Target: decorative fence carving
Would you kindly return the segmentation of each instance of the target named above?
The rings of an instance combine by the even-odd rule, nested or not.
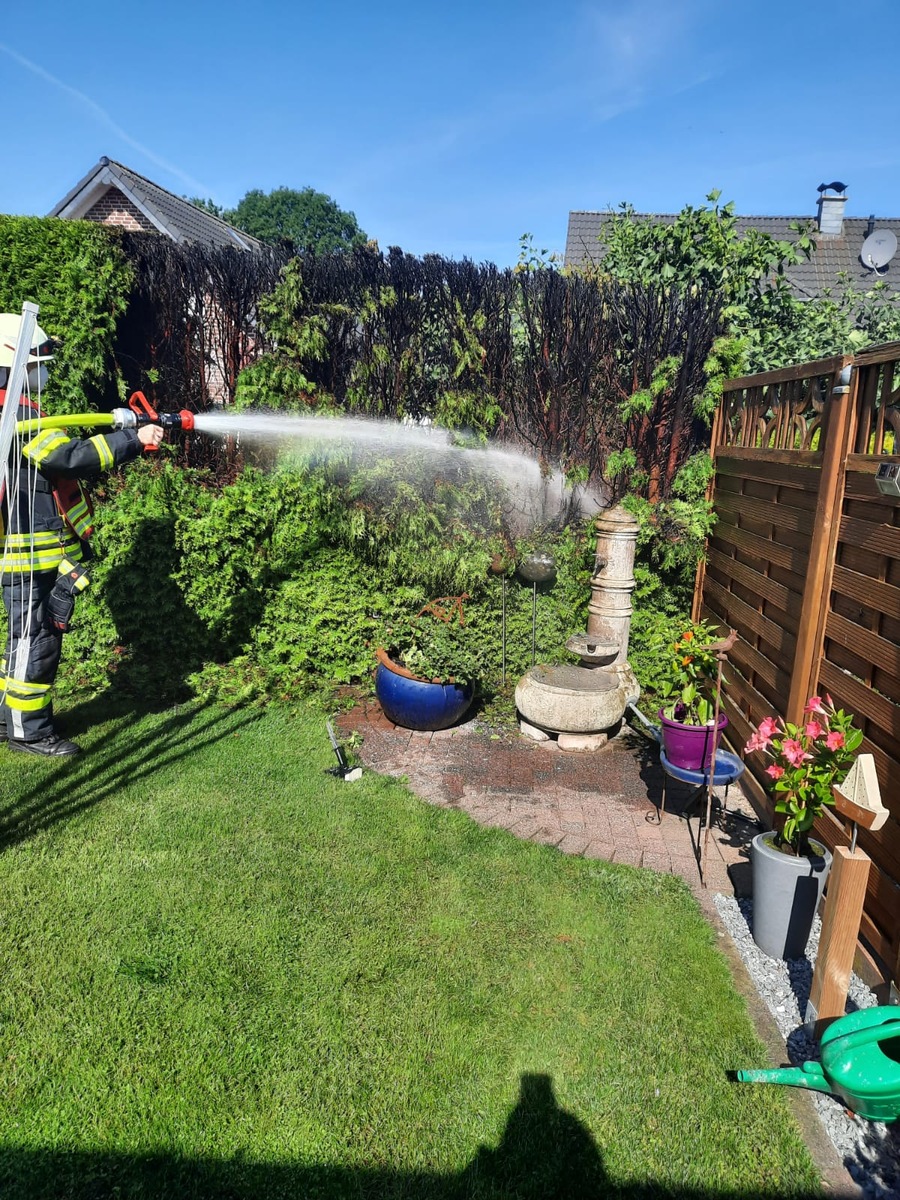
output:
[[[883,800],[893,817],[877,834],[860,833],[859,843],[873,860],[861,933],[871,965],[885,977],[900,978],[900,498],[880,494],[874,479],[879,461],[900,461],[900,343],[891,343],[852,358],[835,358],[728,382],[714,423],[712,446],[716,469],[712,496],[718,518],[695,594],[695,615],[738,629],[724,705],[735,744],[742,744],[760,718],[773,713],[797,722],[809,695],[826,692],[855,716],[865,735],[862,749],[875,757]],[[753,756],[746,776],[754,799],[770,819],[774,815],[759,756]],[[849,844],[850,828],[830,812],[816,828],[830,847]]]

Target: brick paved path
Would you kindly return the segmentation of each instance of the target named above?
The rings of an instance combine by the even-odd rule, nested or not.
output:
[[[344,737],[354,729],[364,737],[360,753],[364,766],[383,774],[407,777],[411,790],[431,804],[465,811],[480,824],[504,828],[520,837],[552,846],[566,852],[682,875],[697,895],[705,899],[717,892],[745,894],[749,891],[748,842],[758,830],[735,814],[753,817],[753,811],[737,784],[730,787],[726,813],[718,812],[711,828],[706,855],[706,889],[702,885],[697,854],[704,840],[700,817],[683,812],[691,790],[670,780],[664,819],[658,821],[663,778],[654,741],[627,727],[600,752],[560,752],[555,742],[538,743],[517,734],[494,736],[470,722],[445,731],[418,733],[397,727],[386,719],[376,701],[370,700],[340,718],[338,723]]]

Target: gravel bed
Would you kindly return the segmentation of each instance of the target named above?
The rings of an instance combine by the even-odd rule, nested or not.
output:
[[[719,914],[735,944],[760,996],[766,1004],[785,1040],[788,1060],[797,1065],[808,1059],[818,1059],[818,1044],[803,1028],[821,927],[820,919],[816,918],[804,958],[785,961],[770,958],[757,947],[750,931],[752,901],[717,894],[714,899]],[[853,1117],[838,1099],[810,1090],[810,1095],[825,1129],[854,1181],[859,1185],[866,1200],[883,1200],[900,1197],[900,1120],[889,1125]],[[854,974],[851,978],[847,1004],[847,1012],[876,1005],[877,1001],[871,990]]]

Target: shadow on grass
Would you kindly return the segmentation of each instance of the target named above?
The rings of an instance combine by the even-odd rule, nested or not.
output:
[[[67,736],[75,738],[100,723],[106,727],[104,739],[83,756],[52,760],[26,760],[36,768],[36,779],[0,807],[0,852],[111,797],[120,788],[151,777],[163,767],[197,752],[261,717],[259,712],[249,712],[236,719],[235,714],[216,708],[190,711],[190,721],[175,707],[163,721],[135,736],[133,731],[143,717],[160,710],[155,706],[130,703],[124,710],[116,704],[119,698],[106,694],[66,712],[61,723]]]
[[[615,1185],[607,1177],[600,1151],[582,1122],[558,1106],[549,1076],[523,1075],[519,1095],[497,1149],[479,1148],[471,1162],[459,1173],[403,1172],[388,1169],[250,1162],[238,1154],[229,1160],[183,1158],[173,1154],[130,1154],[107,1151],[39,1150],[0,1146],[0,1186],[4,1200],[93,1200],[113,1196],[126,1200],[207,1200],[256,1200],[354,1197],[358,1200],[466,1200],[642,1200],[665,1197],[717,1200],[747,1200],[754,1195],[781,1195],[785,1192],[754,1193],[671,1187],[657,1182]],[[795,1200],[821,1193],[791,1192]]]
[[[63,713],[56,726],[64,736],[76,741],[95,727],[104,725],[104,739],[79,758],[31,761],[35,780],[24,782],[22,791],[7,802],[0,801],[0,851],[105,800],[122,785],[150,777],[156,770],[231,733],[261,714],[249,714],[239,721],[218,709],[198,715],[192,708],[189,732],[175,702],[189,697],[186,678],[202,665],[210,648],[210,636],[197,616],[189,609],[174,578],[180,560],[173,515],[144,518],[134,536],[132,551],[104,579],[104,594],[123,652],[118,669],[112,673],[108,691]],[[255,591],[249,601],[238,594],[228,600],[233,645],[241,645],[258,616],[259,599]],[[143,717],[169,710],[172,715],[135,739],[132,731]],[[136,594],[136,580],[143,586]]]

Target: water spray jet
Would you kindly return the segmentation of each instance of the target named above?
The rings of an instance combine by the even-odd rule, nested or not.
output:
[[[569,486],[562,472],[543,469],[539,461],[518,450],[489,444],[481,446],[459,444],[453,431],[434,425],[406,424],[394,421],[299,414],[221,411],[194,415],[194,430],[215,437],[235,437],[241,445],[311,450],[326,460],[366,454],[399,459],[406,452],[434,472],[470,472],[501,482],[507,497],[506,514],[510,530],[517,536],[524,536],[538,527],[571,515],[591,516],[605,508],[606,496],[583,485]]]

